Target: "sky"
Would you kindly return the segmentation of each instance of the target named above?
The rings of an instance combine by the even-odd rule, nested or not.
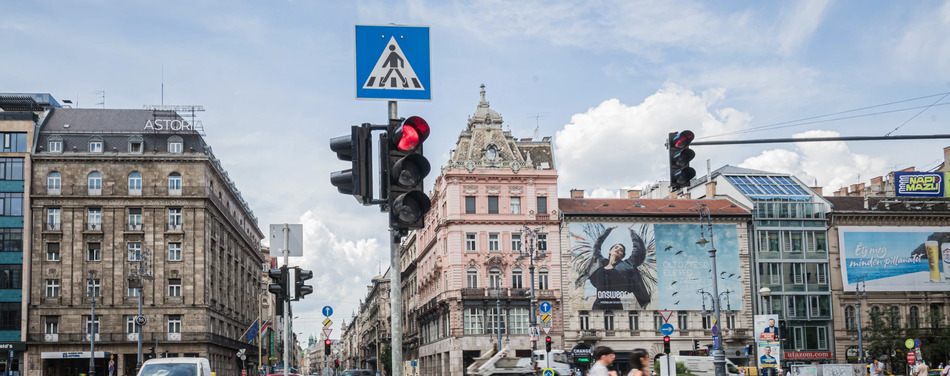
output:
[[[207,110],[200,115],[210,145],[256,215],[266,237],[270,224],[301,223],[304,228],[304,255],[289,262],[314,271],[314,293],[294,305],[295,331],[305,336],[321,333],[323,305],[334,307],[331,338],[339,338],[340,324],[350,321],[374,276],[384,272],[389,262],[387,218],[377,207],[364,207],[329,184],[329,172],[349,168],[328,149],[329,138],[347,134],[351,125],[386,122],[386,101],[355,99],[354,25],[409,25],[430,27],[431,101],[399,101],[399,116],[422,115],[433,129],[424,149],[434,169],[425,182],[430,187],[479,102],[479,86],[485,84],[486,97],[515,137],[553,137],[560,197],[580,188],[590,197],[616,197],[623,188],[641,188],[668,178],[666,134],[689,129],[700,140],[737,140],[822,136],[945,135],[950,127],[950,2],[837,1],[733,2],[602,0],[583,1],[211,1],[102,1],[40,0],[27,2],[0,2],[0,35],[5,42],[0,67],[0,92],[44,92],[82,107],[139,108],[148,104],[202,105]],[[948,139],[931,140],[694,146],[698,176],[725,164],[791,174],[828,192],[906,167],[929,170],[941,163]]]

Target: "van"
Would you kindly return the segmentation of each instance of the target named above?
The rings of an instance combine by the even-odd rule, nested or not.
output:
[[[550,357],[548,359],[548,352],[544,350],[534,350],[532,359],[539,369],[551,368],[558,376],[569,376],[572,374],[571,369],[571,362],[567,354],[564,350],[553,350],[549,353]]]
[[[700,376],[715,376],[714,356],[682,356],[672,355],[673,361],[678,363],[682,363],[694,374]],[[726,373],[729,376],[740,376],[740,371],[738,366],[737,366],[727,358],[725,359]],[[663,361],[662,358],[658,361]]]
[[[136,376],[213,376],[208,358],[158,358],[145,361]]]

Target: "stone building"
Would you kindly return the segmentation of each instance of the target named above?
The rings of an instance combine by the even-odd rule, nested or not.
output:
[[[356,333],[358,344],[356,351],[359,353],[360,368],[375,370],[383,370],[386,357],[387,350],[391,345],[391,329],[392,321],[390,295],[390,280],[391,269],[387,269],[385,273],[372,278],[372,284],[367,286],[367,293],[365,301],[361,302],[359,309],[361,313],[354,319],[360,330]]]
[[[418,312],[414,309],[418,304],[416,269],[417,248],[416,243],[416,232],[410,232],[398,248],[401,257],[400,264],[402,271],[401,277],[402,313],[403,353],[403,375],[413,375],[417,373],[418,369],[420,338]],[[415,370],[412,364],[414,360],[416,365]]]
[[[547,251],[560,249],[560,230],[558,218],[557,178],[550,137],[539,140],[514,138],[510,131],[504,130],[502,117],[489,107],[483,84],[476,110],[459,136],[456,147],[434,184],[431,210],[426,216],[424,228],[416,232],[416,304],[408,314],[419,322],[419,375],[461,375],[472,360],[497,345],[500,327],[503,341],[516,356],[529,356],[532,346],[529,335],[530,288],[533,283],[537,298],[553,305],[551,334],[558,348],[563,346],[561,325],[562,308],[560,288],[560,253]],[[539,259],[520,257],[529,248],[547,256]]]
[[[242,364],[235,354],[245,347],[250,369],[257,358],[257,346],[247,342],[245,332],[259,316],[261,269],[265,261],[260,248],[261,233],[253,213],[199,132],[200,128],[171,111],[148,110],[53,108],[39,126],[33,157],[30,214],[35,220],[31,222],[30,269],[24,283],[29,310],[27,343],[29,347],[28,361],[41,376],[74,375],[88,371],[90,355],[94,355],[98,374],[107,374],[112,357],[118,376],[135,374],[139,338],[145,351],[165,356],[207,356],[218,374],[239,374]],[[95,340],[95,354],[89,354],[90,340]]]

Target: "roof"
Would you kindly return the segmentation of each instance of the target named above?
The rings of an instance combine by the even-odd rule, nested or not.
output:
[[[725,199],[703,199],[699,200],[681,199],[644,199],[640,198],[610,199],[576,198],[559,198],[558,203],[560,209],[564,215],[612,215],[635,216],[693,216],[698,215],[698,210],[701,205],[705,205],[709,207],[712,216],[736,215],[752,215],[749,210]]]
[[[117,132],[124,133],[151,133],[148,129],[149,124],[154,131],[158,120],[163,126],[171,121],[182,122],[177,126],[188,125],[188,129],[177,132],[188,134],[196,133],[190,123],[183,119],[174,111],[166,111],[135,109],[54,108],[45,122],[42,132],[49,133],[113,133]],[[159,129],[166,133],[172,133],[167,129]]]

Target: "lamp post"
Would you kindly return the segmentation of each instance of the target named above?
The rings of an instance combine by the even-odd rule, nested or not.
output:
[[[767,307],[766,314],[771,315],[773,307],[771,297],[771,289],[768,287],[762,287],[758,292],[766,301]],[[770,376],[774,369],[775,368],[766,368],[767,371]]]
[[[711,222],[709,207],[701,203],[699,208],[701,237],[700,240],[695,243],[704,248],[707,242],[710,246],[708,251],[711,265],[712,289],[711,296],[719,298],[718,285],[718,277],[716,259],[716,250],[714,244],[713,228]],[[725,359],[721,341],[714,336],[713,347],[714,364],[716,376],[726,376]],[[720,315],[720,304],[719,299],[713,299],[713,306],[715,323],[713,327],[714,331],[718,331],[717,325],[721,324]],[[710,235],[710,240],[707,241],[704,236],[704,225]]]
[[[88,290],[88,294],[91,299],[91,310],[90,325],[91,329],[89,334],[90,336],[90,349],[89,372],[89,376],[95,376],[95,335],[98,331],[96,326],[95,307],[95,302],[96,294],[94,282],[95,280],[95,271],[89,269]]]
[[[865,297],[867,295],[863,277],[855,284],[856,298],[856,324],[858,336],[859,358],[859,363],[864,363],[865,359],[863,347],[862,321],[861,318],[861,297]]]
[[[543,259],[545,255],[543,250],[536,250],[535,245],[539,232],[543,231],[543,226],[532,229],[524,225],[521,232],[524,236],[524,239],[528,246],[526,252],[524,246],[519,252],[518,259],[528,258],[529,262],[530,310],[529,316],[530,322],[529,333],[531,340],[532,351],[537,349],[537,341],[534,337],[539,336],[539,332],[537,322],[537,317],[535,309],[537,302],[534,287],[534,259]]]
[[[130,281],[135,281],[138,298],[138,315],[135,319],[135,324],[138,330],[136,374],[140,370],[143,362],[143,355],[142,351],[143,343],[144,326],[146,322],[146,318],[143,314],[143,300],[144,290],[143,279],[152,279],[150,260],[151,251],[147,248],[143,251],[139,251],[137,255],[130,252],[130,269],[128,277]],[[155,352],[159,351],[156,347]]]

